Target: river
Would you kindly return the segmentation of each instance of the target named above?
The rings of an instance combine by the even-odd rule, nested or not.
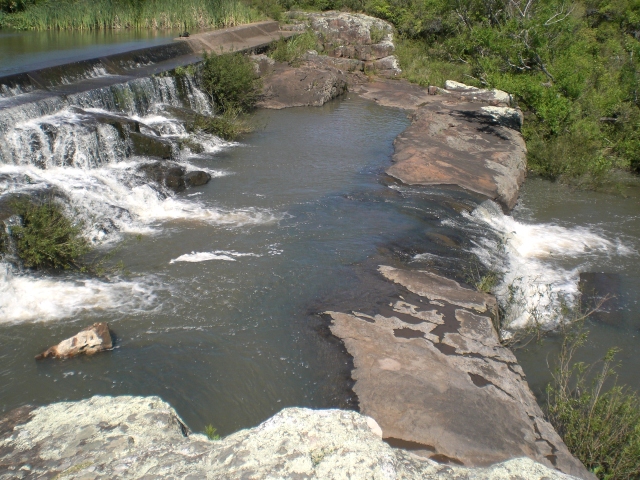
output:
[[[383,175],[393,150],[392,140],[410,124],[406,114],[350,95],[321,107],[258,111],[251,119],[256,131],[234,144],[209,136],[195,136],[205,151],[197,155],[183,148],[177,159],[188,170],[207,170],[213,177],[207,185],[175,194],[140,178],[136,167],[150,159],[130,156],[114,127],[95,122],[95,116],[110,113],[141,122],[143,129],[175,142],[189,135],[169,106],[210,112],[206,99],[189,78],[155,77],[25,105],[0,109],[0,201],[17,194],[53,194],[64,200],[68,212],[84,222],[86,235],[101,253],[117,247],[113,262],[123,260],[125,272],[98,277],[71,273],[49,275],[25,271],[5,260],[0,265],[0,412],[26,403],[41,404],[102,394],[158,395],[172,404],[193,430],[212,423],[223,435],[258,423],[286,406],[354,408],[358,404],[350,389],[351,360],[339,343],[327,333],[323,309],[355,309],[375,296],[375,266],[383,263],[433,269],[466,283],[489,269],[503,274],[497,292],[504,301],[510,288],[522,292],[522,308],[512,312],[512,325],[519,328],[535,317],[545,328],[553,326],[554,299],[576,302],[582,272],[584,284],[617,297],[587,323],[592,332],[585,359],[594,361],[613,345],[622,347],[622,380],[634,388],[640,387],[635,371],[640,367],[638,343],[639,258],[638,185],[634,182],[627,197],[576,191],[536,178],[527,180],[512,216],[505,216],[495,204],[459,189],[406,187]],[[108,321],[116,336],[116,349],[109,353],[63,361],[35,362],[34,355],[94,321]],[[549,378],[547,359],[558,346],[554,339],[516,351],[534,390],[540,394]]]

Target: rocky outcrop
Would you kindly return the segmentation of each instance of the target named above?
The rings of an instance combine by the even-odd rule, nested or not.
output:
[[[332,333],[343,341],[354,362],[352,377],[362,413],[374,418],[381,428],[383,436],[390,444],[413,450],[416,454],[453,465],[484,466],[516,457],[526,456],[549,467],[583,478],[594,477],[570,453],[551,425],[546,420],[527,384],[524,374],[512,352],[501,345],[492,323],[497,301],[492,296],[461,287],[457,282],[426,271],[411,271],[382,266],[379,271],[386,279],[401,286],[402,296],[381,299],[367,311],[344,313],[330,311]]]
[[[84,329],[74,336],[69,338],[50,348],[35,357],[38,360],[50,357],[60,359],[68,358],[84,354],[90,355],[113,348],[112,336],[107,323],[103,322],[98,322]]]
[[[125,478],[290,479],[433,479],[558,480],[571,478],[524,457],[485,468],[470,469],[464,467],[443,465],[391,447],[380,439],[380,428],[372,419],[352,411],[287,408],[255,428],[240,431],[216,442],[200,434],[192,434],[169,405],[157,397],[95,397],[87,400],[55,404],[35,409],[23,408],[10,413],[0,421],[0,479],[42,478],[97,479]]]
[[[293,67],[285,63],[277,62],[273,65],[271,72],[263,77],[263,95],[257,106],[263,108],[278,109],[299,106],[320,106],[328,101],[341,95],[347,91],[347,78],[344,72],[330,65],[322,65],[312,60],[304,63],[298,67]]]
[[[154,162],[141,165],[136,171],[148,179],[173,191],[178,192],[185,190],[186,187],[192,187],[204,185],[211,179],[211,175],[203,171],[192,171],[187,173],[186,168],[176,163],[168,162]]]

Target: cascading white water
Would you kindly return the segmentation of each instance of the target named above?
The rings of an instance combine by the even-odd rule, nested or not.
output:
[[[166,113],[167,106],[193,110],[199,113],[210,114],[211,108],[204,93],[197,89],[193,78],[187,75],[177,78],[169,76],[142,78],[122,84],[12,107],[0,110],[0,200],[12,195],[50,192],[65,203],[68,212],[84,224],[86,237],[95,245],[119,240],[124,233],[154,233],[162,222],[180,219],[221,225],[240,226],[274,221],[280,217],[268,211],[250,208],[231,210],[203,204],[196,199],[179,198],[163,187],[152,183],[137,170],[140,165],[153,159],[132,156],[126,140],[113,121],[119,116],[126,125],[139,123],[141,133],[152,136],[159,135],[165,140],[176,141],[190,136],[182,122]],[[69,281],[38,278],[17,270],[5,262],[0,262],[0,316],[5,321],[45,320],[63,318],[82,310],[120,308],[125,311],[154,307],[153,283],[144,278],[134,282],[90,280]],[[230,144],[210,135],[199,134],[192,139],[202,145],[204,152],[212,153]],[[175,159],[188,170],[203,170],[189,163],[185,149],[185,158]],[[225,176],[227,172],[205,168],[212,177]],[[38,299],[37,306],[32,305],[34,297]]]
[[[635,253],[620,243],[618,239],[607,238],[602,234],[592,229],[584,227],[567,228],[551,224],[529,224],[518,221],[502,212],[499,206],[487,200],[466,217],[476,223],[490,228],[496,237],[480,236],[476,242],[476,246],[472,249],[484,266],[501,274],[502,279],[496,290],[497,299],[505,306],[508,318],[504,319],[510,329],[522,328],[535,321],[544,328],[554,328],[560,320],[559,308],[564,301],[571,306],[580,294],[579,289],[580,272],[588,271],[591,260],[601,256],[630,255]]]

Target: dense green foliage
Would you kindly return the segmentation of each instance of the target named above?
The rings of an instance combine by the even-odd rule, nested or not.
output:
[[[30,201],[19,201],[14,204],[14,211],[22,218],[22,225],[10,227],[10,234],[15,241],[18,255],[26,267],[33,268],[49,268],[62,269],[79,268],[79,259],[89,251],[89,243],[82,235],[82,226],[74,223],[66,217],[61,208],[56,202],[51,200],[41,204]]]
[[[615,350],[610,351],[604,359],[601,370],[594,375],[591,368],[583,363],[574,363],[572,360],[577,349],[583,345],[587,334],[574,334],[565,338],[558,365],[554,375],[554,382],[547,389],[548,399],[546,411],[548,417],[572,453],[583,462],[585,466],[603,480],[623,480],[640,478],[640,400],[635,393],[611,383],[614,379],[616,373],[612,367]]]
[[[591,186],[599,186],[613,168],[640,170],[640,116],[638,93],[640,86],[640,3],[636,0],[584,0],[572,2],[555,0],[280,0],[286,9],[295,6],[320,9],[345,8],[361,11],[391,21],[400,35],[397,53],[406,78],[423,85],[443,85],[445,79],[451,79],[482,87],[500,88],[513,94],[526,115],[524,133],[529,150],[529,167],[547,178],[560,178]]]
[[[241,0],[182,0],[178,2],[170,0],[0,0],[0,27],[8,27],[43,30],[54,29],[99,29],[122,28],[142,28],[165,29],[172,28],[192,30],[206,28],[232,26],[261,19],[259,12]]]
[[[228,113],[239,114],[249,112],[255,105],[261,92],[261,80],[256,73],[254,65],[249,58],[241,54],[224,55],[205,55],[200,74],[201,78],[200,82],[203,90],[208,94],[216,108],[217,113]]]

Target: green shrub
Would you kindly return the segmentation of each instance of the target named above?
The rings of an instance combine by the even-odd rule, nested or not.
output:
[[[228,110],[223,115],[214,117],[201,115],[197,115],[194,120],[193,124],[189,125],[189,129],[195,132],[203,132],[217,136],[230,141],[236,140],[240,136],[252,131],[251,127],[235,112]]]
[[[308,51],[317,49],[318,47],[317,37],[313,31],[307,31],[304,33],[287,40],[282,38],[276,42],[269,53],[269,56],[275,60],[281,62],[285,62],[294,65],[298,63],[303,55]]]
[[[234,54],[214,55],[210,56],[205,54],[201,72],[201,86],[211,99],[218,112],[223,114],[227,112],[238,113],[245,113],[254,108],[260,94],[262,83],[256,72],[253,64],[248,57],[238,53]]]
[[[79,259],[89,251],[89,243],[82,235],[82,225],[73,222],[65,216],[60,205],[52,200],[41,203],[25,200],[15,202],[13,206],[16,213],[22,220],[22,226],[12,226],[9,233],[15,240],[18,255],[26,267],[33,268],[48,268],[61,269],[80,268]]]
[[[554,381],[547,389],[546,414],[572,453],[583,462],[585,466],[603,480],[640,479],[640,400],[636,393],[615,384],[615,372],[613,365],[616,349],[609,351],[603,360],[600,371],[593,375],[592,366],[573,362],[573,358],[577,349],[585,344],[586,334],[574,334],[565,338],[554,377]]]

